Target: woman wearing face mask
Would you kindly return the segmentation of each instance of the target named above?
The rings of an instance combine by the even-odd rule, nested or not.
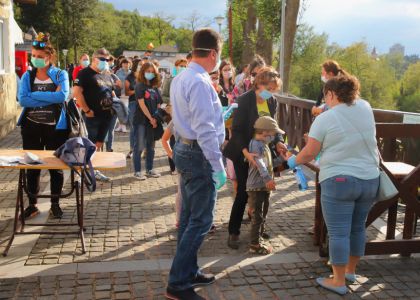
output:
[[[232,65],[229,61],[225,60],[223,60],[221,64],[219,69],[220,77],[220,82],[219,80],[220,85],[223,89],[224,93],[228,99],[228,101],[227,105],[231,104],[233,102],[234,102],[235,97],[233,92],[234,86],[235,75],[233,66]]]
[[[160,76],[156,67],[152,62],[145,62],[137,75],[137,83],[135,89],[135,97],[137,106],[133,118],[134,139],[133,150],[133,163],[135,172],[134,177],[139,180],[144,180],[148,177],[159,178],[160,174],[153,170],[153,163],[155,151],[155,141],[161,138],[163,132],[163,128],[160,136],[155,136],[157,133],[157,129],[162,126],[157,118],[156,113],[162,103],[162,99],[158,89],[160,85]],[[141,174],[141,155],[144,150],[146,150],[146,172]]]
[[[237,100],[238,104],[238,108],[235,112],[232,127],[232,135],[223,152],[224,156],[233,161],[235,171],[238,183],[236,196],[232,207],[229,224],[229,233],[228,246],[234,249],[239,249],[239,241],[240,229],[246,204],[248,197],[246,190],[246,185],[248,173],[248,162],[255,165],[254,156],[248,152],[248,147],[249,143],[253,136],[255,121],[262,116],[269,116],[275,119],[275,115],[277,108],[277,101],[272,95],[280,89],[282,83],[279,74],[271,67],[262,67],[256,77],[251,90],[241,96]],[[283,138],[281,134],[277,134],[270,146],[271,152],[285,153],[287,150],[283,143]],[[264,238],[268,238],[267,234],[263,233]]]
[[[260,69],[266,66],[264,59],[260,56],[259,55],[255,55],[255,56],[252,62],[251,62],[247,72],[242,80],[235,86],[234,91],[235,97],[238,97],[252,88],[253,82],[256,76]]]
[[[170,77],[165,79],[163,83],[162,94],[163,102],[167,104],[171,103],[170,102],[170,88],[173,78],[175,77],[186,69],[187,64],[187,60],[182,58],[183,59],[180,59],[175,62],[175,66]]]
[[[89,55],[85,53],[86,54],[82,54],[79,59],[79,65],[74,68],[72,75],[73,81],[76,80],[78,74],[80,70],[89,66],[90,62]]]
[[[22,77],[19,92],[19,103],[24,108],[18,123],[21,127],[21,132],[23,145],[23,149],[28,150],[55,150],[66,141],[68,133],[61,127],[62,121],[60,115],[63,105],[69,94],[69,82],[67,72],[59,69],[53,65],[56,59],[56,51],[52,46],[49,39],[49,34],[39,33],[32,45],[31,56],[31,62],[34,67],[32,71],[27,71]],[[61,194],[63,183],[63,170],[49,170],[50,176],[51,194],[56,195]],[[30,193],[36,195],[39,191],[40,170],[27,170],[27,188]],[[37,207],[37,197],[29,197],[29,206],[25,209],[23,218],[28,219],[34,217],[40,213]],[[51,197],[51,215],[56,218],[61,218],[63,213],[59,205],[59,197]]]
[[[124,83],[126,79],[126,78],[130,72],[130,65],[129,61],[125,58],[123,59],[122,59],[120,63],[120,67],[116,73],[115,73],[118,77],[122,83]],[[122,95],[125,95],[125,85],[123,84],[121,92]]]
[[[337,61],[331,60],[326,60],[321,66],[321,81],[323,82],[323,86],[330,79],[338,75],[349,75],[345,70],[341,68]],[[328,105],[322,104],[322,101],[324,98],[323,90],[321,90],[320,94],[317,99],[317,101],[315,105],[312,109],[312,115],[317,116],[328,109]]]

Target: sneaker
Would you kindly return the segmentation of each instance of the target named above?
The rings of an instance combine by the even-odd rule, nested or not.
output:
[[[152,170],[148,170],[150,171],[147,171],[146,176],[148,177],[157,178],[161,177],[161,174],[156,172],[157,171]]]
[[[132,151],[131,151],[126,155],[126,159],[131,159],[132,157]]]
[[[40,214],[40,212],[38,208],[34,205],[29,205],[24,211],[24,219],[27,220],[31,219],[35,217]]]
[[[118,127],[114,129],[114,132],[121,132],[121,127]]]
[[[50,210],[50,214],[55,218],[61,219],[63,215],[63,212],[58,203],[52,203],[51,206]]]
[[[148,178],[143,174],[145,173],[137,172],[135,174],[134,172],[134,177],[139,180],[142,181],[146,180]]]
[[[212,274],[208,274],[200,273],[191,281],[192,287],[204,286],[209,285],[215,282],[216,279],[214,275]]]
[[[95,172],[95,176],[96,180],[100,181],[109,182],[110,180],[111,179],[100,172],[101,171],[96,170]]]
[[[167,288],[165,296],[167,299],[174,300],[204,300],[206,299],[202,297],[195,292],[193,288],[188,289],[179,291],[168,287]]]
[[[171,171],[171,175],[178,175],[178,174],[177,170],[173,170],[175,171]]]

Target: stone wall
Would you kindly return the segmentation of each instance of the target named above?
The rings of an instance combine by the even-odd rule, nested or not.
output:
[[[10,34],[5,34],[5,47],[7,47],[7,51],[5,54],[9,53],[9,54],[5,61],[5,66],[6,74],[1,74],[0,77],[0,138],[4,137],[9,132],[14,129],[20,109],[16,101],[16,82],[14,61],[14,43]],[[0,17],[5,20],[5,24],[10,25],[10,20],[8,19],[13,17],[11,11],[11,4],[10,0],[0,0]]]
[[[18,115],[20,111],[16,99],[16,79],[15,74],[7,74],[5,75],[0,75],[0,138],[4,137],[8,133],[15,128]]]

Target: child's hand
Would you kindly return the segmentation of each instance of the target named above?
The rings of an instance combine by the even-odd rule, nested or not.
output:
[[[275,190],[276,188],[274,180],[270,180],[270,181],[266,183],[266,188],[269,190]]]

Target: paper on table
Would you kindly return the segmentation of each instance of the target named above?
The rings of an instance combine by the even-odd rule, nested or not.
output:
[[[0,166],[10,166],[15,165],[19,163],[23,160],[23,157],[15,156],[0,156]]]

